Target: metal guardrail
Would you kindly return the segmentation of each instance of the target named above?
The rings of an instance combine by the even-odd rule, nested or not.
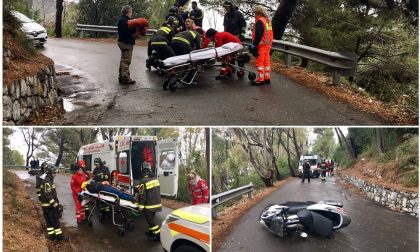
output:
[[[340,78],[342,75],[347,76],[354,76],[357,69],[357,55],[354,53],[343,53],[333,52],[282,40],[273,40],[272,51],[281,52],[285,54],[285,61],[288,68],[292,67],[292,56],[295,56],[313,61],[326,66],[333,72],[333,85],[340,85]],[[101,26],[93,25],[77,24],[76,30],[80,32],[80,36],[82,39],[85,31],[96,32],[101,32],[117,34],[117,26]],[[242,44],[246,45],[250,45],[252,41],[251,37],[247,36]],[[156,29],[149,29],[146,35],[149,36],[153,35]]]
[[[221,193],[216,195],[212,195],[211,199],[212,207],[212,218],[217,218],[217,212],[216,207],[230,200],[243,195],[247,193],[248,194],[248,198],[252,199],[252,193],[254,189],[254,186],[251,182],[250,184],[245,186],[241,187]]]
[[[20,165],[3,165],[4,168],[9,169],[21,169],[30,170],[31,168],[30,166]],[[65,172],[63,173],[67,173],[70,172],[70,168],[68,168],[61,166],[62,167],[58,167],[56,168],[60,171],[58,172],[63,171]]]

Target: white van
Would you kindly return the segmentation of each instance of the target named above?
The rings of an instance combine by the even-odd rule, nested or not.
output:
[[[156,136],[117,136],[115,141],[108,141],[86,145],[81,147],[78,154],[78,160],[83,159],[86,163],[86,171],[92,172],[94,168],[94,159],[98,157],[105,162],[111,173],[111,183],[120,186],[133,195],[133,187],[139,184],[140,176],[144,161],[143,151],[147,147],[152,150],[153,155],[153,159],[152,171],[156,176],[160,183],[161,191],[161,195],[176,197],[178,188],[179,160],[179,152],[177,143],[175,139],[158,140]]]
[[[303,166],[304,160],[308,160],[309,164],[310,164],[311,168],[310,176],[318,178],[320,175],[319,169],[320,159],[318,155],[308,155],[304,156],[300,156],[299,164],[298,169],[298,174],[299,178],[301,178],[303,173]]]

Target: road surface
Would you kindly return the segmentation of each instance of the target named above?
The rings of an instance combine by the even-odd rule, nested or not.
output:
[[[77,239],[80,240],[83,247],[82,251],[138,251],[163,252],[160,242],[152,241],[148,240],[144,233],[148,228],[146,221],[142,215],[134,220],[134,230],[130,231],[126,230],[124,236],[120,237],[117,233],[116,227],[112,225],[112,219],[109,218],[100,223],[96,215],[94,216],[93,225],[90,229],[87,224],[77,225],[75,213],[75,205],[71,193],[70,184],[71,176],[68,174],[57,174],[55,181],[58,197],[61,203],[64,207],[64,212],[61,221],[62,225],[69,227],[77,228],[78,235]],[[33,188],[35,180],[35,176],[29,176],[27,171],[14,171],[22,180],[29,182]],[[163,207],[163,211],[156,214],[156,219],[158,223],[162,222],[166,215],[170,213],[171,209]],[[31,196],[34,200],[38,201],[35,191],[34,187]]]
[[[326,183],[321,183],[319,179],[312,179],[310,184],[306,183],[302,184],[298,178],[290,182],[253,207],[245,214],[241,218],[221,247],[219,251],[271,251],[282,252],[303,251],[344,252],[363,251],[394,252],[398,251],[405,252],[418,251],[418,219],[408,215],[395,212],[369,201],[348,189],[343,189],[334,178],[328,177]],[[335,231],[335,238],[329,239],[308,234],[308,238],[302,238],[298,235],[281,238],[272,234],[259,223],[259,216],[263,208],[270,204],[291,201],[308,201],[334,200],[343,202],[345,210],[350,214],[352,221],[348,227]]]
[[[138,82],[134,85],[121,85],[117,82],[120,51],[115,43],[68,39],[50,39],[42,52],[55,61],[58,72],[66,72],[66,75],[57,76],[66,91],[65,108],[70,111],[66,116],[69,121],[79,125],[230,125],[377,125],[383,123],[371,114],[359,111],[344,103],[338,102],[296,83],[277,73],[272,73],[272,85],[260,87],[250,86],[248,79],[238,80],[235,76],[231,80],[215,81],[214,77],[218,74],[218,67],[211,67],[197,77],[199,85],[178,90],[174,93],[162,90],[164,78],[157,75],[155,71],[148,71],[145,66],[147,48],[143,46],[135,46],[131,68],[131,77]]]

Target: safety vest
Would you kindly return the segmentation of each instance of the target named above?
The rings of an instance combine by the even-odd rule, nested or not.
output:
[[[260,41],[260,44],[265,45],[271,45],[273,40],[273,32],[271,22],[268,21],[267,18],[266,18],[262,16],[257,16],[255,20],[255,23],[252,34],[252,40],[254,40],[255,34],[255,28],[258,21],[261,21],[263,24],[264,30],[263,35]]]
[[[43,207],[48,207],[52,206],[56,203],[59,203],[57,196],[56,188],[52,178],[51,178],[47,175],[41,182],[40,188],[41,190],[41,194],[40,199],[42,208]]]

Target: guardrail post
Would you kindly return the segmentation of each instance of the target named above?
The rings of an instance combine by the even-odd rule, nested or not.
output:
[[[212,208],[212,217],[213,219],[217,218],[217,212],[216,208]]]
[[[291,68],[292,66],[292,56],[291,54],[287,54],[286,52],[285,57],[285,59],[287,68]]]
[[[251,190],[249,193],[248,191],[248,198],[252,200],[253,199],[253,195]]]
[[[84,31],[80,31],[80,35],[79,33],[80,38],[83,38],[84,34]]]
[[[334,70],[333,75],[333,84],[337,86],[340,85],[340,79],[341,75],[339,71],[338,70]]]

